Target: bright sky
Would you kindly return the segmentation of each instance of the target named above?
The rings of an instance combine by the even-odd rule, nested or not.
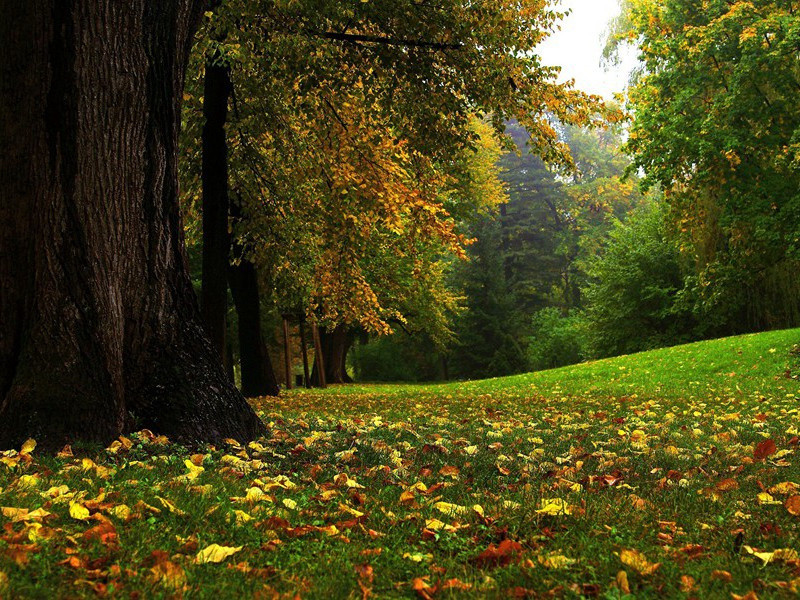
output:
[[[610,99],[614,93],[624,91],[628,81],[628,75],[637,62],[634,52],[628,52],[619,66],[608,70],[600,64],[609,21],[619,14],[620,8],[617,0],[561,0],[558,10],[572,9],[571,14],[561,21],[561,30],[557,31],[538,48],[545,65],[562,66],[561,81],[575,79],[577,88],[587,92],[601,95]]]

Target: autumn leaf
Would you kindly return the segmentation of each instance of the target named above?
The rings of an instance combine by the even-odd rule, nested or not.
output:
[[[160,584],[171,590],[176,590],[183,587],[186,583],[187,579],[184,568],[180,565],[169,560],[164,560],[151,567],[151,580],[156,583]]]
[[[69,509],[69,513],[72,518],[78,520],[85,520],[89,518],[90,512],[86,507],[79,503],[75,502],[70,502]]]
[[[630,589],[628,577],[626,571],[620,570],[617,574],[616,579],[616,583],[620,590],[625,594],[630,594]]]
[[[549,515],[553,516],[560,515],[568,515],[572,514],[572,510],[565,500],[558,498],[551,499],[542,499],[540,502],[540,508],[535,511],[538,514]]]
[[[756,445],[753,455],[756,460],[763,460],[775,453],[777,449],[774,441],[770,439],[765,439]]]
[[[800,516],[800,495],[793,495],[786,499],[784,505],[786,509],[791,515],[796,516]]]
[[[518,558],[523,549],[520,543],[507,539],[501,542],[497,545],[492,544],[474,559],[475,563],[482,568],[496,566],[505,566]]]
[[[576,560],[557,553],[552,553],[544,555],[539,555],[537,558],[538,562],[544,566],[551,569],[562,569],[576,563]]]
[[[33,439],[27,439],[21,446],[20,454],[27,455],[32,454],[38,443]]]
[[[657,571],[661,565],[660,563],[652,563],[640,552],[634,549],[625,549],[620,552],[620,559],[623,564],[632,568],[642,575],[646,576],[651,575]]]
[[[231,547],[222,546],[214,543],[199,551],[196,557],[195,562],[199,564],[218,563],[235,554],[242,550],[243,546]]]

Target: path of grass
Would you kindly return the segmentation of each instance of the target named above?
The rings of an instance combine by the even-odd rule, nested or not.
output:
[[[269,437],[245,448],[230,445],[193,454],[142,433],[103,451],[87,449],[51,459],[29,451],[0,453],[0,597],[274,597],[495,597],[556,596],[729,598],[750,593],[763,597],[793,597],[800,587],[800,459],[798,455],[800,382],[793,378],[800,360],[789,352],[800,336],[797,330],[721,340],[511,378],[433,386],[349,386],[314,392],[296,391],[277,400],[254,400],[269,425]],[[238,550],[218,563],[197,564],[211,543]]]

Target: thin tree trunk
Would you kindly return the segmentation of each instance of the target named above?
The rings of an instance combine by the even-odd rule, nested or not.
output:
[[[242,392],[246,397],[276,396],[280,393],[272,363],[263,340],[261,325],[260,300],[257,272],[253,263],[241,257],[237,264],[229,265],[229,282],[238,318],[238,333],[241,374]],[[231,206],[232,214],[237,214],[236,201]],[[234,243],[234,252],[238,254],[242,249]]]
[[[283,320],[283,330],[284,350],[285,382],[285,389],[290,390],[293,388],[291,362],[291,349],[289,335],[289,324],[288,320],[284,315]]]
[[[312,334],[315,350],[315,354],[314,365],[312,375],[312,384],[321,388],[327,388],[327,383],[325,373],[324,356],[320,333],[318,325],[316,323],[312,323]]]
[[[236,261],[228,266],[228,279],[238,319],[239,347],[241,363],[242,393],[248,397],[275,396],[279,395],[279,388],[275,372],[262,333],[260,295],[257,271],[254,264],[247,258],[245,249],[234,236],[232,250]],[[231,217],[235,228],[243,219],[241,198],[235,193],[229,205]]]
[[[304,385],[307,389],[311,387],[307,347],[304,324],[305,322],[302,315],[299,322],[299,332],[301,343],[301,348],[304,373]]]
[[[125,432],[142,426],[184,442],[252,438],[265,431],[262,423],[228,379],[203,328],[188,273],[177,193],[177,143],[184,75],[193,33],[203,6],[199,0],[95,0],[89,3],[72,0],[0,0],[0,239],[0,447],[12,447],[30,436],[49,448],[79,439],[104,443]]]
[[[227,274],[230,251],[230,238],[228,228],[229,200],[228,193],[228,153],[225,127],[227,119],[231,83],[228,68],[209,59],[205,64],[203,111],[205,120],[202,133],[202,236],[203,242],[201,308],[206,331],[221,360],[227,363],[226,342],[226,319],[228,304],[228,289]]]

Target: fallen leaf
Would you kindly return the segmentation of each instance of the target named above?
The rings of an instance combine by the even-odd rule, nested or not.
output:
[[[235,554],[242,550],[243,546],[231,547],[221,546],[217,544],[212,544],[199,551],[196,557],[197,564],[218,563]]]
[[[70,502],[69,509],[69,513],[71,517],[77,520],[85,520],[89,518],[90,513],[88,509],[81,504],[76,502]]]
[[[784,504],[785,507],[790,514],[794,516],[800,516],[800,495],[795,495],[788,498],[787,499]]]
[[[564,499],[558,498],[552,499],[542,499],[540,502],[540,508],[535,511],[536,513],[541,514],[554,516],[559,515],[569,515],[573,512],[571,508]]]
[[[622,563],[634,569],[642,575],[647,576],[652,574],[660,568],[660,563],[652,563],[639,551],[632,549],[625,549],[620,552],[620,559]]]
[[[763,460],[775,453],[777,449],[774,441],[770,439],[765,439],[756,445],[753,456],[757,460]]]

